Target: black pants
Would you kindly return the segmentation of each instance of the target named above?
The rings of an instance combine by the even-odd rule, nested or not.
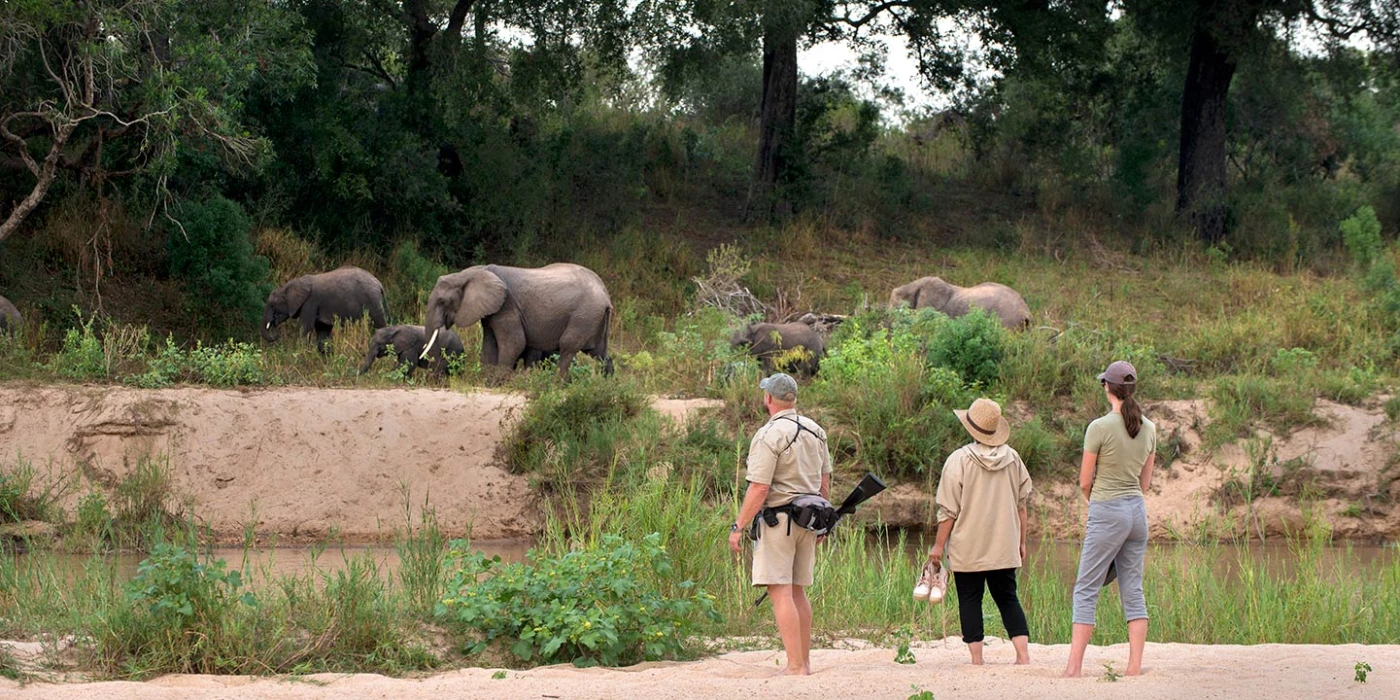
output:
[[[953,572],[958,598],[961,627],[965,643],[983,642],[984,628],[982,614],[982,603],[984,584],[990,591],[992,599],[999,609],[1008,637],[1028,636],[1028,624],[1017,594],[1016,568],[975,572]]]

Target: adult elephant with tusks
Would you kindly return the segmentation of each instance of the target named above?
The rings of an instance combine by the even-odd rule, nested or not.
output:
[[[346,266],[327,272],[302,276],[288,282],[272,292],[266,302],[263,318],[262,337],[269,342],[275,342],[279,338],[278,326],[290,318],[299,319],[303,335],[315,334],[319,351],[326,352],[325,344],[337,320],[353,320],[368,315],[375,330],[386,326],[384,289],[380,281],[367,271],[353,266]]]
[[[482,329],[481,364],[514,368],[519,361],[542,358],[558,352],[560,376],[566,378],[574,356],[583,351],[602,362],[604,374],[612,374],[612,363],[608,353],[609,327],[613,309],[605,284],[593,271],[575,264],[557,263],[538,268],[520,268],[496,265],[477,266],[439,277],[428,301],[425,316],[425,331],[429,336],[424,356],[433,348],[444,330],[480,322]]]

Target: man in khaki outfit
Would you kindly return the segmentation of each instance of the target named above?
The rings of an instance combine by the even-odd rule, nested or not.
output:
[[[748,487],[737,521],[731,526],[730,549],[739,553],[743,528],[765,509],[786,505],[802,494],[815,494],[828,499],[832,464],[824,428],[796,412],[797,384],[791,376],[779,372],[759,382],[770,419],[753,437],[747,462]],[[766,586],[787,657],[786,675],[809,675],[812,611],[804,590],[813,583],[815,550],[819,538],[809,530],[789,524],[789,514],[780,513],[774,526],[759,521],[759,539],[755,542],[752,581],[754,586]]]

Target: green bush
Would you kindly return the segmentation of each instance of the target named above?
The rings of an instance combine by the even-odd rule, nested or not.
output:
[[[156,354],[147,360],[147,371],[141,374],[128,377],[128,382],[142,388],[164,388],[178,382],[189,370],[189,356],[174,343],[173,337],[167,336],[165,344]]]
[[[598,664],[614,666],[678,655],[699,618],[720,621],[711,596],[686,581],[677,585],[685,593],[675,597],[663,596],[654,578],[667,578],[673,567],[659,534],[652,532],[635,544],[615,535],[605,535],[598,545],[524,563],[502,564],[499,556],[488,558],[480,552],[461,552],[464,542],[453,542],[454,575],[447,588],[448,594],[436,608],[437,616],[475,634],[467,651],[478,654],[497,642],[509,645],[510,652],[522,661],[545,663],[568,661],[581,665]]]
[[[223,560],[202,562],[197,555],[178,545],[163,543],[155,547],[148,558],[139,563],[136,576],[125,586],[125,605],[100,618],[97,639],[100,654],[118,667],[176,672],[213,672],[235,661],[221,658],[219,652],[229,628],[233,611],[238,604],[256,605],[252,592],[240,592],[242,577],[239,571],[228,571]]]
[[[249,385],[260,385],[272,383],[272,378],[263,370],[262,352],[251,344],[230,341],[222,346],[198,346],[188,354],[190,369],[200,381],[215,386],[227,387]]]
[[[990,387],[1000,377],[1000,366],[1005,354],[1005,329],[996,317],[977,307],[967,314],[944,322],[928,340],[928,354],[930,362],[935,366],[947,367],[957,372],[969,386]]]
[[[66,330],[61,349],[50,358],[50,367],[61,376],[79,380],[89,380],[105,378],[108,372],[107,360],[102,341],[97,335],[93,328],[96,318],[91,316],[84,321],[79,311],[75,307],[74,311],[78,316],[80,326]]]
[[[251,222],[239,205],[221,196],[215,196],[207,200],[181,203],[178,216],[181,224],[171,227],[166,241],[171,276],[184,280],[191,293],[189,297],[197,313],[218,319],[232,313],[237,316],[227,321],[256,323],[271,287],[267,280],[271,265],[265,257],[255,255],[250,238]]]
[[[553,383],[553,377],[542,371],[535,373],[550,382],[542,392],[532,399],[504,444],[507,463],[514,471],[536,475],[547,485],[577,484],[597,476],[611,467],[618,452],[629,445],[633,421],[642,415],[647,406],[647,399],[624,380],[585,375],[562,387]]]
[[[930,366],[920,349],[924,338],[947,326],[947,320],[936,312],[895,309],[856,316],[843,323],[834,335],[819,379],[812,384],[811,405],[832,418],[833,449],[841,449],[839,442],[850,440],[858,459],[865,467],[889,475],[925,474],[940,467],[944,455],[964,442],[965,434],[951,410],[965,406],[972,400],[961,377],[953,368]]]
[[[1381,254],[1383,243],[1381,236],[1381,226],[1374,209],[1370,206],[1362,206],[1351,216],[1341,222],[1340,226],[1344,244],[1358,268],[1362,270],[1368,269]]]

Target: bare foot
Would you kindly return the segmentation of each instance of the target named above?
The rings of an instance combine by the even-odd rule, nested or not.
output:
[[[1124,676],[1139,676],[1143,674],[1143,670],[1139,667],[1140,668],[1133,668],[1130,667],[1124,672]]]
[[[983,666],[983,659],[975,657],[971,659],[971,665],[979,666]]]
[[[801,676],[810,675],[810,670],[806,667],[790,667],[782,670],[776,675],[783,676]]]
[[[1060,678],[1077,678],[1081,677],[1081,670],[1072,670],[1067,668],[1062,674]]]
[[[1030,660],[1028,656],[1024,658],[1017,658],[1014,665],[1030,665]]]

